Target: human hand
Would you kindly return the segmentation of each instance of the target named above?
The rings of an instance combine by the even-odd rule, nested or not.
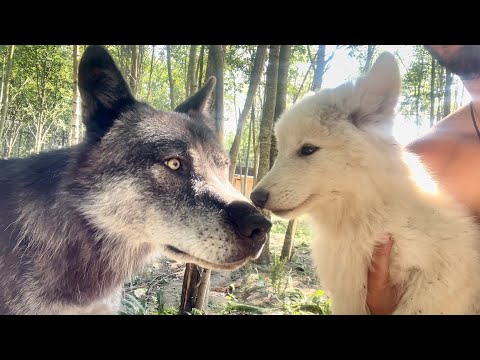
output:
[[[392,314],[395,310],[398,304],[397,289],[392,286],[389,281],[389,266],[390,256],[393,240],[390,235],[385,235],[380,244],[376,246],[373,256],[371,269],[369,267],[367,282],[367,305],[372,315],[385,315]]]

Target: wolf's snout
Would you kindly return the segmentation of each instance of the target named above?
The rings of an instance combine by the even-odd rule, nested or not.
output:
[[[269,192],[263,188],[260,188],[256,189],[251,193],[250,197],[252,201],[256,206],[260,208],[264,208],[269,196]]]
[[[266,233],[270,230],[272,224],[269,219],[262,215],[260,212],[247,202],[233,202],[226,207],[226,210],[231,221],[235,226],[241,236],[252,239],[253,241],[252,245],[258,246],[259,245],[263,245]]]

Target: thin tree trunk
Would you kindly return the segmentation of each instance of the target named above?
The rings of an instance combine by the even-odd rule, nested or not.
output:
[[[70,145],[78,144],[79,140],[79,123],[78,110],[77,112],[78,106],[78,73],[78,45],[73,45],[73,73],[72,98],[71,119],[71,123],[69,141]]]
[[[17,144],[17,148],[15,153],[18,158],[20,156],[20,152],[22,140],[24,131],[22,129],[20,132],[20,136],[18,141]]]
[[[204,311],[208,305],[208,301],[210,289],[211,270],[209,269],[205,269],[204,267],[201,277],[198,288],[197,297],[195,305],[195,309],[199,310]]]
[[[3,96],[5,84],[4,85],[5,76],[6,58],[6,54],[3,54],[2,57],[2,67],[0,79],[0,115],[3,102]]]
[[[256,140],[256,130],[255,123],[256,119],[255,106],[255,101],[252,105],[252,107],[251,120],[250,118],[252,129],[252,146],[254,150],[253,169],[253,178],[252,187],[254,187],[256,183],[257,176],[258,170],[258,146]]]
[[[224,135],[224,49],[222,45],[213,45],[214,50],[215,62],[215,72],[217,81],[216,88],[216,94],[215,98],[216,108],[215,114],[216,126],[217,135],[221,143],[223,143]]]
[[[460,100],[460,106],[464,105],[463,104],[464,94],[465,88],[462,84],[462,88]]]
[[[281,45],[280,49],[279,58],[278,78],[277,83],[276,100],[274,116],[273,120],[275,124],[280,116],[284,111],[286,107],[286,103],[288,80],[288,74],[290,62],[291,52],[291,45]],[[271,139],[270,162],[270,169],[273,165],[278,152],[276,145],[276,139],[274,135],[273,128],[272,131]]]
[[[198,62],[197,70],[198,88],[200,88],[202,84],[203,76],[203,69],[204,59],[205,45],[202,45],[201,48],[199,57]]]
[[[435,123],[435,74],[436,76],[435,71],[436,63],[434,58],[432,56],[431,63],[431,73],[430,94],[430,127],[432,127]]]
[[[458,86],[455,86],[454,99],[452,111],[456,111],[458,108],[459,107],[458,102]]]
[[[376,45],[368,45],[367,50],[367,55],[365,65],[362,72],[364,74],[368,72],[372,64],[373,57]]]
[[[170,45],[167,45],[167,68],[169,81],[170,93],[170,103],[172,111],[175,107],[174,92],[174,83],[172,75],[171,62],[171,52]]]
[[[259,167],[257,180],[260,181],[266,175],[270,168],[270,158],[272,131],[275,112],[279,63],[280,45],[270,45],[269,58],[265,89],[265,103],[263,109],[262,119],[260,124],[259,145]],[[261,264],[270,264],[270,249],[269,245],[270,241],[270,237],[267,233],[267,239],[264,247],[259,257],[255,262]],[[265,216],[270,217],[270,211],[263,211]]]
[[[215,59],[214,50],[215,52],[213,45],[209,45],[211,46],[208,46],[208,50],[207,63],[205,73],[205,80],[206,80],[212,76],[215,76]],[[213,106],[212,110],[215,111],[215,109]]]
[[[155,45],[153,45],[152,48],[152,52],[150,66],[149,77],[147,93],[146,100],[148,103],[150,95],[151,91],[151,86],[153,69],[154,63]]]
[[[197,88],[197,84],[195,76],[196,54],[197,45],[191,45],[190,48],[188,67],[187,80],[187,97],[194,94],[196,92]]]
[[[447,69],[445,72],[445,84],[444,103],[444,107],[443,116],[444,118],[451,113],[451,87],[453,79],[453,74]]]
[[[238,161],[239,171],[240,181],[241,181],[243,174],[242,163],[241,154],[240,151],[238,155],[238,159],[237,163]],[[240,192],[243,193],[242,183],[241,185],[240,183]]]
[[[267,45],[259,45],[257,48],[253,67],[250,75],[249,88],[248,88],[246,100],[238,121],[236,133],[230,149],[230,157],[229,180],[232,181],[233,179],[236,163],[237,156],[239,151],[242,133],[245,121],[252,105],[260,81],[265,61],[265,57],[267,49]]]
[[[418,84],[416,88],[416,125],[418,129],[421,125],[420,110],[420,101],[423,82],[424,67],[423,56],[421,62],[420,67],[420,71],[419,75]]]
[[[3,91],[2,105],[0,113],[0,146],[3,138],[3,131],[5,126],[8,107],[9,93],[9,85],[12,68],[15,45],[10,45],[7,58],[6,72],[3,81],[4,93]]]
[[[314,62],[311,62],[311,63],[307,71],[304,76],[303,80],[300,87],[299,88],[293,100],[293,102],[294,104],[297,100],[304,86],[306,80],[308,76],[308,75],[313,67],[314,66]],[[318,53],[315,56],[314,60],[315,60]]]
[[[293,253],[293,248],[294,240],[296,229],[298,223],[298,219],[293,219],[288,222],[288,224],[282,249],[281,255],[281,259],[287,258],[289,262],[290,261],[292,257]]]
[[[246,169],[243,182],[244,195],[246,195],[248,191],[247,187],[248,185],[249,168],[250,152],[251,143],[252,129],[252,120],[250,120],[247,144],[246,157]],[[252,114],[253,116],[253,111]]]
[[[199,284],[201,280],[201,274],[203,271],[203,269],[191,263],[187,263],[186,266],[183,282],[179,312],[182,316],[183,314],[190,313],[195,306],[197,299],[198,288],[197,284]]]
[[[133,95],[136,96],[137,90],[138,71],[137,66],[137,60],[138,62],[137,55],[137,46],[135,45],[131,45],[131,63],[130,78],[130,87]]]
[[[325,72],[326,62],[325,56],[326,52],[326,45],[319,45],[319,46],[316,57],[316,63],[313,77],[312,90],[313,91],[315,91],[321,88],[323,80],[323,76]]]
[[[444,71],[445,67],[440,67],[439,76],[439,84],[437,112],[437,122],[441,121],[442,115],[442,107],[444,104],[443,98],[445,90],[444,85],[445,80]]]
[[[137,66],[137,70],[136,75],[137,73],[136,92],[137,96],[139,95],[142,87],[143,78],[145,67],[144,56],[145,58],[145,45],[139,45],[139,53]]]

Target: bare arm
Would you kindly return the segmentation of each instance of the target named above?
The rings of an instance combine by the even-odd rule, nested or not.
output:
[[[384,238],[375,250],[373,257],[372,265],[368,272],[367,289],[367,305],[372,315],[383,315],[392,314],[395,310],[398,304],[396,289],[389,283],[389,266],[390,254],[393,242],[393,241],[390,235],[385,235]]]

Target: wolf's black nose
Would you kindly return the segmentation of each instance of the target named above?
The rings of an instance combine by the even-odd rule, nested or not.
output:
[[[225,209],[231,221],[236,227],[237,231],[244,237],[251,238],[255,242],[251,245],[256,245],[259,243],[263,244],[266,234],[270,229],[272,225],[269,219],[247,202],[233,202],[226,207]]]
[[[263,209],[268,199],[269,195],[268,191],[262,188],[260,188],[256,189],[251,193],[250,197],[252,201],[256,206]]]

